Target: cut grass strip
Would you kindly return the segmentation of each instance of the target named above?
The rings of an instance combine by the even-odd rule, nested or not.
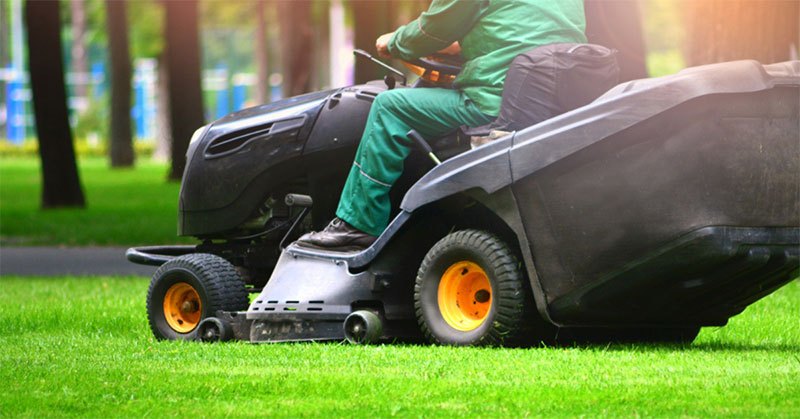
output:
[[[177,238],[177,216],[179,183],[166,181],[167,165],[150,161],[139,161],[134,169],[110,169],[105,158],[85,158],[80,160],[79,169],[88,205],[86,209],[70,209],[40,210],[41,185],[38,159],[27,157],[5,158],[0,159],[0,245],[148,245],[174,243],[192,243],[191,239]]]
[[[0,277],[0,379],[5,389],[0,395],[0,416],[294,416],[498,416],[735,416],[796,417],[800,409],[800,303],[800,282],[793,282],[734,318],[726,328],[705,328],[693,346],[618,345],[563,348],[505,349],[391,345],[363,347],[339,344],[206,344],[154,341],[147,326],[143,300],[148,282],[139,278],[49,279]]]

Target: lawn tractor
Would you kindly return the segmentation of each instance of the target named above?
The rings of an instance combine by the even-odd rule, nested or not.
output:
[[[158,266],[147,295],[148,320],[156,338],[210,341],[241,340],[256,342],[343,340],[360,343],[406,340],[452,345],[524,345],[563,339],[620,339],[690,343],[702,326],[721,326],[745,308],[797,277],[800,257],[800,61],[766,65],[753,61],[738,61],[686,69],[672,76],[624,82],[560,115],[528,127],[502,132],[491,141],[472,149],[464,128],[442,138],[421,138],[413,132],[408,135],[421,146],[406,161],[404,173],[391,192],[395,211],[389,226],[367,250],[337,253],[293,244],[302,233],[323,228],[333,215],[373,100],[384,90],[449,82],[459,65],[425,58],[411,64],[424,75],[411,86],[393,69],[385,80],[304,95],[236,112],[198,129],[191,140],[180,193],[178,234],[198,238],[198,245],[129,248],[127,258],[133,262]],[[592,48],[576,48],[569,53],[592,55]]]

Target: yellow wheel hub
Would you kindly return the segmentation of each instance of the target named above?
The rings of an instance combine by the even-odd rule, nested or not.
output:
[[[201,319],[202,307],[202,303],[199,295],[196,289],[188,283],[182,282],[173,284],[167,291],[163,303],[163,311],[168,324],[174,330],[179,333],[188,333],[195,329]]]
[[[471,331],[476,329],[487,319],[492,303],[492,289],[488,276],[480,266],[470,261],[460,261],[450,266],[444,273],[441,278],[438,289],[438,305],[441,313],[447,324],[459,331]]]

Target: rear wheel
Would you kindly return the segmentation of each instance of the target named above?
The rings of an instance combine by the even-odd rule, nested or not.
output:
[[[175,258],[161,266],[153,276],[147,296],[147,310],[150,327],[156,339],[179,340],[195,339],[197,333],[198,325],[206,318],[215,316],[218,310],[229,311],[245,310],[248,305],[248,296],[244,282],[231,263],[217,256],[209,254],[190,254]]]
[[[427,254],[419,270],[415,285],[415,307],[418,323],[425,336],[433,343],[452,345],[498,345],[518,342],[523,335],[528,317],[533,311],[533,303],[527,292],[524,276],[511,249],[497,237],[486,232],[475,230],[463,230],[448,235],[437,243]]]

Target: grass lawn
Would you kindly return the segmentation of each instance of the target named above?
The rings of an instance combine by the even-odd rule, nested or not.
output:
[[[123,169],[111,170],[105,158],[83,158],[79,163],[80,174],[88,204],[87,209],[64,209],[44,211],[40,209],[41,185],[38,159],[33,157],[3,157],[0,161],[0,245],[147,245],[177,243],[192,243],[191,239],[180,239],[176,235],[179,183],[166,181],[167,165],[148,161],[138,161],[135,169]]]
[[[339,344],[206,344],[153,341],[146,323],[144,304],[147,281],[140,278],[66,278],[56,279],[4,277],[0,281],[0,379],[5,389],[0,395],[0,416],[156,416],[343,416],[347,417],[410,416],[670,416],[797,417],[800,412],[800,284],[797,280],[748,309],[724,328],[706,328],[692,347],[627,345],[563,348],[507,349],[434,347],[394,345],[363,347]]]

